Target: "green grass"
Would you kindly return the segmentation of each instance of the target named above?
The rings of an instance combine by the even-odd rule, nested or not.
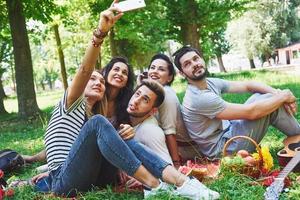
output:
[[[15,113],[3,116],[0,116],[0,149],[11,148],[16,150],[24,154],[32,154],[40,151],[43,147],[43,134],[52,109],[62,95],[62,91],[38,93],[37,98],[39,106],[45,114],[39,119],[28,122],[19,121]],[[207,183],[208,187],[217,191],[221,194],[221,199],[251,199],[255,200],[262,199],[265,188],[259,185],[253,184],[254,180],[236,173],[222,172],[217,180]],[[213,77],[218,77],[230,80],[257,80],[281,89],[288,88],[298,97],[298,105],[300,104],[299,100],[300,94],[300,80],[298,77],[275,72],[259,71],[253,72],[247,71],[241,73],[219,74],[212,74]],[[142,199],[142,193],[124,193],[120,194],[112,192],[110,188],[103,190],[95,190],[79,196],[80,199]],[[282,147],[282,141],[285,136],[274,128],[269,128],[267,135],[261,143],[270,146],[272,155],[275,156],[277,151]],[[59,199],[54,197],[35,193],[31,187],[25,187],[16,191],[15,196],[11,199]],[[30,177],[35,174],[34,168],[43,163],[38,163],[28,166],[13,174],[7,174],[5,178],[13,176],[11,179],[26,178]],[[294,181],[294,185],[290,188],[290,192],[282,194],[280,199],[300,199],[300,184]],[[173,86],[176,90],[181,101],[182,101],[187,84],[184,80],[178,77],[175,81]],[[223,96],[226,100],[231,102],[242,103],[246,101],[250,94],[240,95],[231,94]],[[17,112],[17,102],[16,97],[5,100],[6,109],[10,112]],[[177,197],[171,196],[165,192],[151,199],[183,199]],[[292,174],[292,180],[296,178],[296,174]],[[296,117],[300,121],[299,112]]]
[[[45,91],[39,92],[35,95],[37,95],[37,101],[39,108],[44,109],[48,107],[52,107],[57,103],[58,99],[62,96],[63,92],[62,90],[58,90],[56,91]],[[17,113],[18,109],[17,97],[15,96],[8,98],[4,103],[6,109],[9,113],[13,112]]]

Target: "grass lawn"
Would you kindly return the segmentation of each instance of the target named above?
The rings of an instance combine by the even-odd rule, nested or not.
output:
[[[40,119],[28,122],[19,121],[16,117],[16,114],[11,114],[4,116],[0,116],[0,149],[9,148],[14,149],[24,154],[33,154],[43,149],[43,134],[53,107],[58,101],[62,94],[62,91],[48,92],[41,94],[37,94],[37,98],[39,106],[45,113]],[[265,188],[259,185],[253,185],[253,179],[238,174],[226,172],[221,172],[219,179],[207,183],[208,187],[217,191],[221,194],[221,199],[241,199],[254,200],[263,199],[263,195]],[[224,74],[211,74],[215,77],[219,77],[230,80],[258,80],[277,88],[289,88],[298,98],[298,107],[300,104],[300,81],[299,77],[273,72],[261,71],[251,72],[247,72]],[[143,195],[140,193],[127,193],[119,194],[112,192],[109,188],[101,191],[97,190],[81,195],[79,199],[142,199]],[[271,127],[261,144],[270,146],[274,159],[276,153],[282,146],[283,134]],[[17,190],[13,199],[56,199],[48,195],[43,195],[35,193],[31,187],[25,187]],[[35,174],[34,168],[43,163],[36,163],[35,165],[27,166],[13,174],[6,174],[6,179],[10,177],[10,180],[19,179],[25,179],[30,177]],[[279,199],[300,199],[300,184],[295,182],[288,193],[283,193]],[[175,80],[173,87],[177,90],[180,101],[183,98],[186,86],[186,82],[179,78]],[[243,103],[251,94],[240,95],[230,94],[223,97],[230,102]],[[16,97],[5,100],[5,105],[8,112],[17,112],[17,104]],[[183,198],[174,197],[167,194],[161,194],[152,198],[154,199],[181,199]],[[297,177],[295,173],[290,176],[293,180]],[[296,117],[300,122],[300,113]]]

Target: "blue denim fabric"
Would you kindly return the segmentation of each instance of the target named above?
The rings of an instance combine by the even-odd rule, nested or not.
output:
[[[148,147],[140,143],[133,139],[129,139],[131,140],[126,140],[126,143],[136,156],[143,164],[146,169],[154,176],[158,178],[162,179],[162,172],[170,163],[167,162],[162,159],[154,152]]]
[[[40,192],[49,192],[51,189],[51,184],[52,180],[50,176],[46,177],[45,177],[39,180],[34,186],[34,190]]]
[[[149,171],[159,178],[162,176],[162,171],[168,164],[143,146],[134,140],[129,140],[125,143],[107,119],[100,115],[96,115],[86,122],[73,145],[65,162],[57,169],[50,173],[51,187],[51,191],[58,195],[64,195],[70,197],[75,196],[77,191],[86,191],[92,188],[93,185],[98,186],[104,186],[107,184],[112,183],[117,173],[115,166],[132,176],[140,166],[142,162]]]

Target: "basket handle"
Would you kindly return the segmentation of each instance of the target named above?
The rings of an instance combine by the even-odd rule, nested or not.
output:
[[[258,164],[260,168],[263,164],[263,158],[260,146],[258,145],[256,141],[251,138],[252,137],[245,136],[239,135],[241,136],[235,136],[231,138],[227,141],[226,142],[223,148],[223,155],[224,157],[227,156],[227,148],[231,143],[233,140],[240,139],[245,139],[251,141],[254,145],[255,146],[260,158]]]

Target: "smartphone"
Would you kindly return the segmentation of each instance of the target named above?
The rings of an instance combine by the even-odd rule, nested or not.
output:
[[[148,72],[144,72],[140,75],[142,75],[143,79],[147,79],[148,77]]]
[[[145,7],[146,5],[144,1],[145,0],[124,0],[126,1],[122,1],[118,3],[115,3],[114,6],[118,8],[123,12],[129,11]]]

